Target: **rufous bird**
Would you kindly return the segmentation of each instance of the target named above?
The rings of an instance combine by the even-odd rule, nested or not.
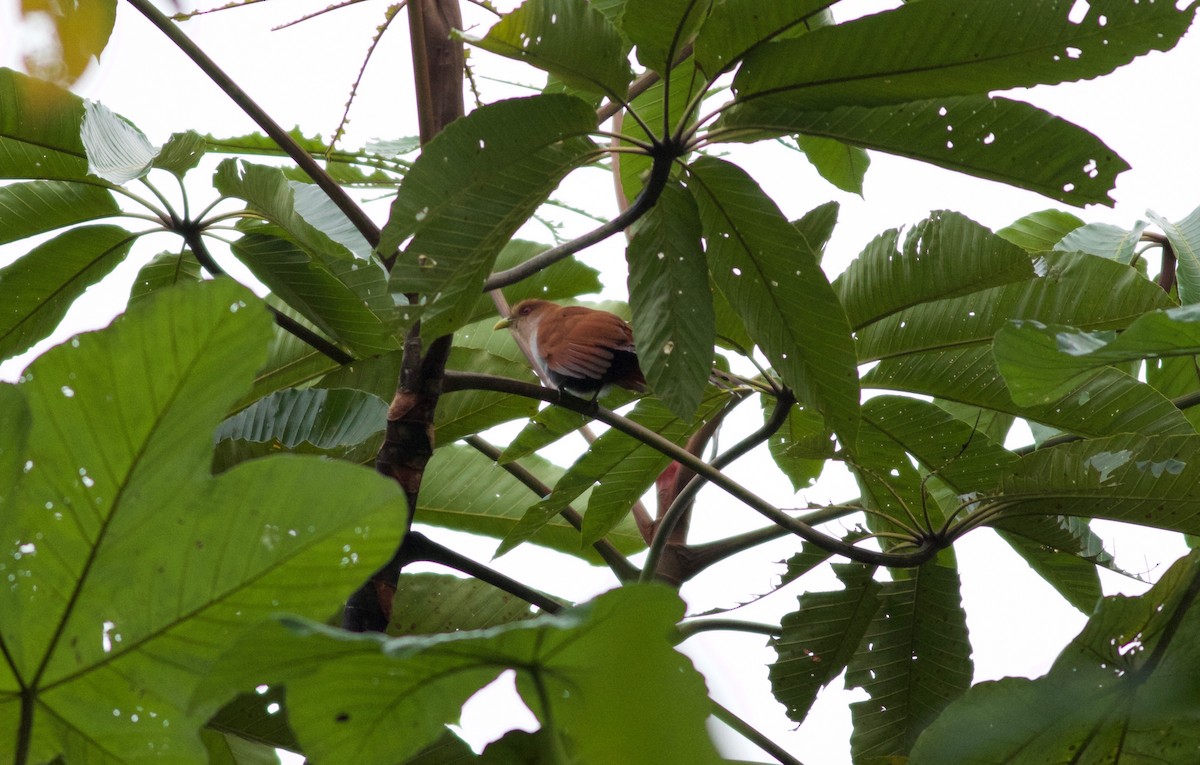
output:
[[[531,354],[556,388],[574,395],[594,399],[610,385],[617,385],[636,392],[646,392],[646,382],[638,363],[631,328],[624,320],[612,313],[580,306],[561,306],[544,300],[526,299],[513,306],[509,316],[495,324],[496,329],[510,328],[528,344]]]

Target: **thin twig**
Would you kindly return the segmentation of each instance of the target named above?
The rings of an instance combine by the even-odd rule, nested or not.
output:
[[[801,761],[797,759],[748,723],[736,715],[729,709],[710,699],[710,702],[713,706],[713,716],[724,723],[768,754],[775,758],[782,765],[804,765]]]

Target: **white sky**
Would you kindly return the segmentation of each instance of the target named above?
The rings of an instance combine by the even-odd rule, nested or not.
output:
[[[1172,52],[1147,56],[1105,78],[1017,95],[1094,131],[1134,167],[1118,179],[1115,208],[1072,210],[1086,220],[1129,226],[1150,208],[1176,221],[1200,205],[1200,149],[1196,143],[1200,43],[1193,32]],[[387,4],[371,1],[286,30],[269,32],[271,26],[322,4],[292,0],[218,14],[186,24],[186,31],[282,124],[329,135],[337,121],[366,45]],[[824,261],[832,277],[873,237],[887,228],[912,224],[935,209],[955,209],[996,230],[1029,212],[1050,208],[1071,209],[1038,195],[874,153],[863,198],[842,193],[820,179],[800,155],[769,147],[749,147],[733,154],[792,217],[832,198],[842,203],[840,221]],[[976,531],[957,545],[978,680],[1042,673],[1085,621],[989,531]],[[157,145],[180,129],[235,136],[258,129],[186,59],[129,7],[121,3],[117,28],[102,61],[79,82],[78,92],[133,120]],[[841,691],[839,680],[823,693],[807,722],[797,730],[771,699],[764,665],[774,657],[760,636],[706,634],[684,644],[707,675],[715,697],[807,763],[849,764],[849,701],[866,695]],[[353,111],[347,145],[416,133],[406,27],[401,20],[377,50]],[[770,589],[782,569],[774,563],[797,551],[799,544],[786,539],[717,566],[684,588],[694,610],[731,605]],[[494,562],[497,567],[565,597],[583,599],[614,585],[607,573],[528,546]],[[129,261],[75,309],[53,341],[106,324],[122,303],[136,270],[153,253],[178,246],[170,237],[137,245]],[[1096,526],[1126,569],[1156,577],[1185,549],[1175,537],[1105,523]],[[782,479],[773,480],[760,453],[734,466],[729,472],[782,506],[847,499],[859,493],[843,473],[835,471],[797,498]],[[713,491],[703,495],[693,526],[697,538],[714,538],[761,525],[756,516]],[[571,176],[559,197],[606,216],[613,213],[610,178],[592,169]],[[826,570],[732,616],[776,622],[802,591],[837,588]],[[18,67],[32,30],[18,26],[15,0],[0,0],[0,66]],[[618,240],[586,252],[582,259],[604,270],[608,297],[624,297],[624,273]],[[477,745],[505,728],[498,710],[515,704],[470,703],[462,725]],[[445,533],[453,545],[486,561],[495,543]],[[862,0],[847,3],[842,18],[889,7],[895,3]],[[1102,572],[1107,592],[1140,592],[1143,586]],[[736,737],[727,754],[747,759],[767,759]],[[33,354],[0,366],[1,380],[13,380]],[[202,184],[192,184],[193,209],[208,203]],[[0,247],[0,267],[28,247]],[[584,219],[567,218],[571,234],[591,227]],[[493,59],[475,52],[482,74]],[[504,88],[484,81],[491,100]],[[727,431],[722,443],[732,444],[739,435]],[[527,235],[545,238],[535,226]],[[753,422],[733,425],[748,432]],[[382,223],[385,207],[374,206]]]

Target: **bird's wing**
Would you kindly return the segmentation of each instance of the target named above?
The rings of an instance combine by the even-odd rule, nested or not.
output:
[[[632,332],[626,323],[615,315],[582,307],[566,307],[554,323],[542,322],[538,332],[538,346],[549,370],[567,376],[590,379],[600,379],[611,366],[615,351],[634,351]]]

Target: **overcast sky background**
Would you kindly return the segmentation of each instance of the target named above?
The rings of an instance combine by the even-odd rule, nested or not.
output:
[[[841,203],[840,221],[823,262],[831,278],[841,271],[869,240],[887,228],[910,225],[937,209],[954,209],[995,230],[1030,212],[1049,208],[1070,209],[1088,222],[1105,221],[1129,228],[1148,208],[1176,221],[1200,205],[1200,150],[1196,138],[1200,43],[1193,32],[1173,52],[1151,54],[1105,78],[1012,94],[1093,130],[1134,168],[1118,178],[1115,208],[1072,209],[1038,195],[885,155],[873,154],[863,197],[840,192],[819,178],[802,156],[771,145],[735,149],[730,157],[749,170],[791,218],[833,198]],[[386,2],[367,2],[276,33],[270,28],[323,4],[294,0],[214,14],[188,23],[184,29],[282,124],[329,136],[335,126],[373,30],[382,19]],[[976,531],[956,545],[978,680],[1042,674],[1085,621],[988,530]],[[136,12],[121,3],[116,31],[99,67],[92,67],[75,90],[134,121],[156,145],[186,128],[228,137],[258,130],[251,121]],[[866,694],[842,691],[840,679],[824,692],[806,723],[797,729],[771,699],[764,665],[774,657],[761,636],[705,634],[683,644],[707,676],[715,697],[810,765],[849,764],[850,702]],[[355,147],[372,138],[394,138],[416,134],[406,25],[401,17],[376,52],[353,109],[345,145]],[[716,566],[683,589],[694,612],[730,606],[774,587],[784,559],[799,549],[798,541],[783,540]],[[79,331],[105,326],[122,307],[135,272],[155,252],[179,247],[173,237],[157,236],[138,243],[128,261],[102,285],[90,291],[53,339],[0,368],[0,380],[14,380],[35,354]],[[569,599],[583,600],[616,584],[606,571],[528,546],[494,562],[497,567]],[[1098,522],[1096,527],[1121,565],[1154,581],[1185,548],[1176,536]],[[796,496],[758,454],[740,462],[728,472],[783,507],[848,499],[859,493],[843,471],[829,470],[817,486]],[[756,515],[711,490],[702,495],[693,528],[697,541],[761,526]],[[477,746],[504,730],[512,719],[531,727],[532,718],[495,699],[511,693],[511,681],[483,701],[469,704],[462,725]],[[557,198],[605,216],[614,213],[610,178],[599,170],[583,170],[570,177]],[[37,27],[19,24],[16,0],[0,0],[0,66],[17,67],[38,38]],[[802,591],[839,588],[826,569],[731,615],[776,623]],[[626,297],[621,243],[618,237],[585,253],[581,259],[603,270],[607,297]],[[437,536],[482,560],[490,558],[495,542],[442,532]],[[898,4],[861,0],[839,5],[838,17],[847,18]],[[203,207],[212,197],[204,186],[211,163],[194,172],[192,209]],[[1107,592],[1141,593],[1145,585],[1101,571]],[[518,89],[480,79],[487,100],[520,93]],[[766,760],[759,751],[735,738],[729,756]],[[593,225],[579,216],[564,216],[568,234],[582,233]],[[734,423],[721,442],[729,445],[756,423]],[[494,58],[474,50],[478,75],[491,74]],[[536,73],[505,66],[503,75],[539,84]],[[0,247],[0,267],[29,247]],[[468,7],[479,35],[485,31],[489,18]],[[523,234],[546,240],[546,231],[533,225]],[[382,224],[387,200],[370,207]]]

